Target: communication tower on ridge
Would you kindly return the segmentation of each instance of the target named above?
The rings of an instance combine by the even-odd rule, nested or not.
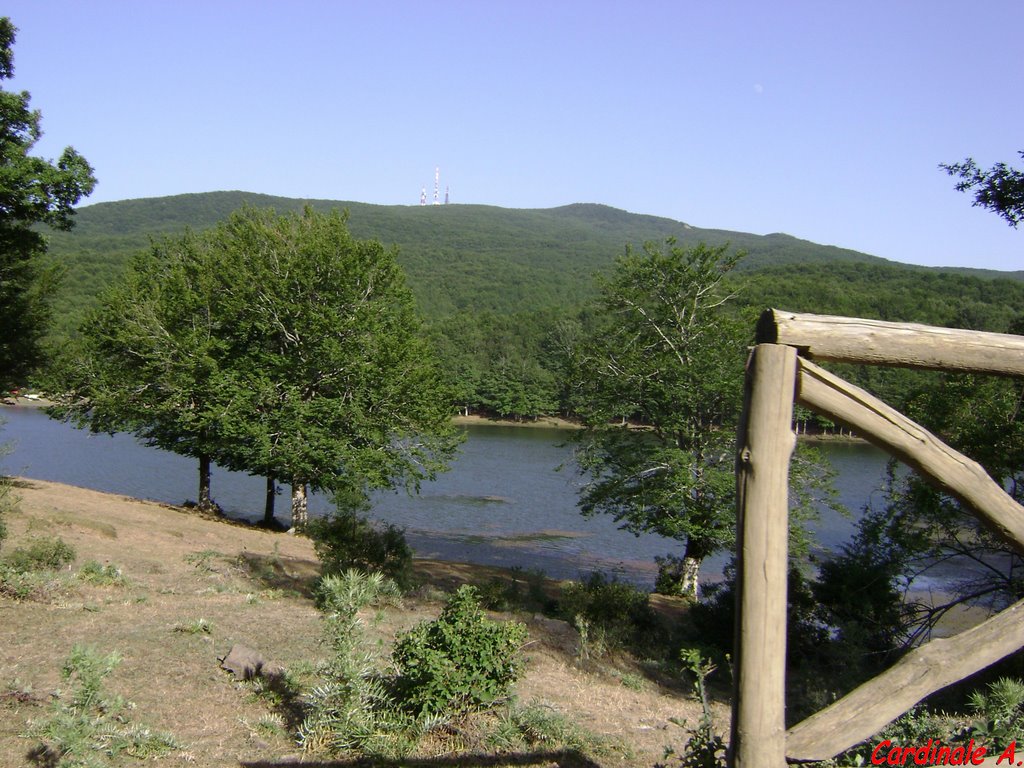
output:
[[[439,167],[435,167],[434,189],[432,205],[441,205],[440,194],[440,183],[439,179],[440,171]],[[426,187],[421,188],[420,203],[421,207],[427,205],[427,198]],[[448,184],[446,185],[444,201],[445,205],[449,204],[450,197]]]

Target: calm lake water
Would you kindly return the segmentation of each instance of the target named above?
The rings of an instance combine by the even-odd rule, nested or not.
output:
[[[374,495],[371,517],[401,526],[419,556],[495,565],[540,568],[555,578],[577,578],[599,568],[641,585],[653,586],[656,569],[653,556],[681,552],[677,543],[651,535],[637,537],[617,529],[610,517],[583,518],[575,507],[580,478],[575,471],[567,432],[553,429],[483,426],[467,428],[467,438],[449,472],[423,485],[418,496],[390,492]],[[175,504],[196,497],[197,473],[196,461],[141,445],[128,435],[93,435],[48,418],[40,409],[26,407],[0,408],[0,442],[11,444],[12,452],[0,458],[1,472]],[[851,512],[859,512],[882,484],[886,458],[881,451],[862,443],[827,443],[822,446],[837,472],[836,485],[840,500]],[[262,519],[265,479],[214,469],[212,496],[233,517]],[[847,540],[853,528],[852,520],[827,511],[817,527],[818,542],[828,550]],[[702,578],[717,578],[729,557],[722,555],[704,564]],[[315,494],[310,501],[311,514],[329,511],[329,499]],[[278,498],[278,516],[288,517],[288,497]]]

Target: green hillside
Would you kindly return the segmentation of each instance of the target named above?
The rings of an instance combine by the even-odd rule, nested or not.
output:
[[[628,245],[674,238],[682,245],[727,242],[749,254],[729,280],[737,296],[733,306],[751,322],[764,307],[998,331],[1019,327],[1024,314],[1023,274],[913,267],[848,250],[815,244],[783,234],[759,235],[699,228],[665,218],[635,214],[600,205],[578,204],[543,210],[524,210],[472,205],[428,206],[383,206],[352,202],[292,199],[237,192],[219,192],[98,204],[80,209],[73,232],[50,234],[50,257],[66,266],[67,274],[57,306],[57,337],[69,334],[102,289],[115,279],[131,254],[147,247],[151,238],[212,226],[243,205],[276,208],[280,213],[304,207],[348,209],[350,228],[357,237],[376,239],[399,248],[399,257],[429,325],[456,404],[462,409],[526,417],[547,413],[570,413],[573,407],[565,386],[565,351],[575,335],[591,321],[584,302],[595,293],[594,273],[607,269]],[[857,372],[855,380],[899,402],[909,390],[910,381],[901,371]]]
[[[764,236],[695,227],[670,219],[630,213],[602,205],[578,204],[550,209],[508,209],[478,205],[422,206],[383,206],[354,202],[293,199],[239,192],[218,192],[95,204],[79,209],[75,230],[50,235],[51,257],[66,265],[68,274],[57,307],[60,329],[70,330],[95,295],[116,276],[129,256],[148,245],[150,238],[179,232],[188,227],[200,230],[214,225],[244,204],[274,208],[280,212],[300,210],[306,204],[319,208],[342,207],[350,212],[350,228],[357,237],[377,239],[400,248],[400,258],[425,315],[439,318],[463,310],[505,313],[573,305],[591,295],[593,273],[609,266],[627,245],[674,237],[680,242],[729,243],[750,253],[743,266],[747,270],[787,264],[842,261],[886,264],[882,259],[853,251],[819,245],[778,233]]]

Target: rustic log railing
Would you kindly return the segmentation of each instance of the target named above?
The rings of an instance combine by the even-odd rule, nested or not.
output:
[[[826,760],[867,739],[929,695],[988,666],[1024,647],[1024,600],[955,637],[933,640],[908,653],[893,667],[787,731],[784,718],[787,575],[788,473],[795,437],[791,427],[794,401],[847,427],[900,460],[964,504],[1011,544],[1024,552],[1024,510],[976,463],[870,394],[815,365],[811,360],[908,367],[1024,377],[1024,337],[850,318],[766,310],[758,325],[757,343],[748,362],[745,406],[739,429],[737,453],[738,544],[735,688],[729,760],[733,768],[779,768],[787,763]]]

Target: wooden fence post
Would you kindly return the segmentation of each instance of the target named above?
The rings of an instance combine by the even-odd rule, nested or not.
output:
[[[791,428],[797,363],[797,350],[785,345],[763,344],[754,347],[747,368],[745,405],[737,440],[738,591],[736,609],[735,677],[729,757],[731,768],[778,768],[785,765],[785,690],[788,530],[788,466],[797,439]]]

